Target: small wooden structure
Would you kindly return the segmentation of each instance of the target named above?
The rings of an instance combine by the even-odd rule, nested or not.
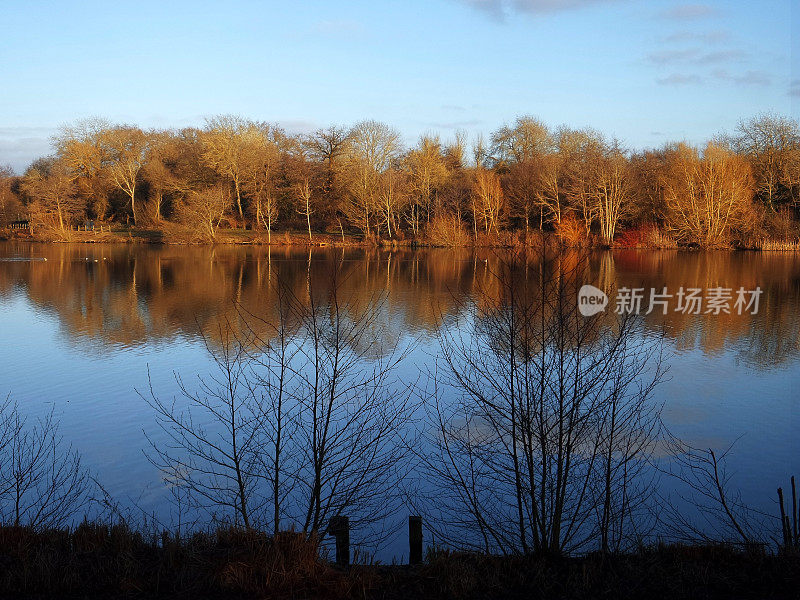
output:
[[[340,566],[348,566],[350,563],[350,535],[349,518],[344,516],[335,516],[330,519],[329,523],[328,532],[335,537],[336,557],[336,564]]]
[[[413,565],[420,564],[423,559],[423,544],[422,521],[422,516],[409,516],[409,564]]]
[[[10,223],[10,228],[16,230],[30,230],[30,224],[29,220],[17,220]]]

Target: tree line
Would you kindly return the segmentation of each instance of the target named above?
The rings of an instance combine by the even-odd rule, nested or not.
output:
[[[36,160],[18,177],[9,167],[0,170],[0,226],[23,216],[56,235],[88,220],[138,227],[189,232],[195,238],[214,242],[221,229],[248,229],[261,234],[269,244],[275,231],[303,230],[313,244],[315,232],[362,237],[366,240],[414,240],[440,246],[525,244],[541,232],[553,232],[571,245],[615,244],[726,246],[755,244],[760,239],[796,240],[800,202],[800,129],[793,119],[766,114],[741,122],[734,133],[719,136],[698,148],[682,141],[643,151],[630,151],[617,140],[590,129],[554,128],[526,115],[470,144],[460,131],[448,142],[433,134],[422,135],[412,147],[405,147],[399,131],[384,123],[367,119],[347,128],[332,125],[309,134],[290,135],[279,126],[228,115],[209,118],[203,128],[151,130],[94,119],[63,128],[53,140],[54,154]]]

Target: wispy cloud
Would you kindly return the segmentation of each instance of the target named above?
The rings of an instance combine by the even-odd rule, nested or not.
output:
[[[693,48],[687,48],[663,50],[650,53],[647,58],[653,63],[659,65],[682,64],[707,65],[737,62],[743,59],[746,55],[743,51],[736,49],[730,49],[715,51],[708,51],[698,47]]]
[[[719,15],[719,11],[715,8],[706,4],[684,4],[672,7],[661,12],[660,15],[663,18],[684,21],[688,21],[709,18]]]
[[[766,72],[755,70],[749,70],[739,74],[731,73],[724,69],[716,69],[707,76],[703,76],[695,73],[674,73],[656,80],[660,85],[677,86],[700,85],[710,83],[727,83],[739,86],[768,86],[771,82],[771,77]]]
[[[276,124],[291,134],[307,134],[311,133],[320,127],[319,123],[313,121],[298,119],[278,119]]]
[[[712,72],[712,76],[719,81],[725,81],[744,86],[766,86],[771,83],[771,79],[769,75],[763,71],[755,70],[748,70],[741,74],[732,74],[723,69]]]
[[[469,119],[465,120],[440,122],[428,122],[424,123],[424,126],[441,129],[457,129],[471,127],[475,127],[483,123],[483,121],[478,119]]]
[[[724,43],[730,40],[730,35],[727,31],[718,30],[714,31],[703,32],[689,31],[677,31],[662,38],[662,41],[669,44],[687,42],[712,45],[717,44]]]
[[[754,68],[758,63],[757,57],[750,51],[742,46],[728,31],[718,28],[707,30],[687,25],[660,38],[656,47],[647,55],[646,60],[661,71],[655,82],[661,85],[680,86],[718,85],[723,84],[738,86],[769,86],[774,78],[766,71]],[[716,17],[720,12],[714,7],[707,4],[682,4],[663,11],[658,15],[662,18],[685,21]]]
[[[9,164],[16,172],[20,173],[37,157],[46,155],[52,152],[51,137],[57,132],[57,128],[45,127],[30,127],[21,126],[17,127],[0,127],[0,164]]]
[[[482,11],[496,19],[503,20],[508,16],[519,13],[525,13],[533,15],[544,15],[579,9],[597,5],[618,3],[631,0],[457,0],[462,3]]]
[[[698,75],[694,74],[686,74],[674,73],[665,77],[657,79],[657,83],[664,85],[674,86],[697,85],[704,83],[704,79]]]

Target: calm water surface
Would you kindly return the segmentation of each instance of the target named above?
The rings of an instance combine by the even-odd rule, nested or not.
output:
[[[148,371],[160,396],[177,394],[174,372],[187,378],[210,371],[210,361],[198,331],[211,329],[222,317],[236,322],[235,302],[260,315],[275,305],[271,282],[284,281],[301,294],[310,280],[324,286],[336,268],[347,294],[366,298],[385,292],[387,301],[381,317],[383,338],[415,347],[403,368],[411,378],[434,359],[438,317],[456,312],[453,296],[467,296],[491,284],[491,269],[500,256],[490,252],[434,250],[394,252],[362,249],[270,250],[263,248],[206,248],[20,244],[0,243],[0,394],[9,393],[31,413],[56,409],[63,432],[115,496],[134,499],[145,509],[164,510],[165,497],[159,474],[142,453],[147,444],[142,430],[153,431],[153,414],[135,390],[146,390]],[[645,288],[719,287],[763,289],[758,315],[649,315],[646,326],[667,331],[669,378],[656,392],[665,405],[664,419],[673,432],[697,447],[723,449],[738,439],[731,460],[732,484],[741,491],[743,500],[770,513],[775,513],[774,490],[800,471],[800,255],[788,254],[617,251],[594,255],[588,283]]]

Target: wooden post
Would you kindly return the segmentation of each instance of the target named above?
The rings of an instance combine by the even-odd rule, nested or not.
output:
[[[336,551],[336,564],[342,566],[347,566],[350,562],[350,543],[349,518],[344,516],[339,516],[330,518],[329,527],[329,533],[335,537]]]
[[[409,516],[409,564],[413,565],[420,564],[422,561],[423,541],[422,526],[422,520],[421,516]]]
[[[789,552],[792,544],[791,535],[791,528],[789,524],[789,520],[785,513],[783,491],[780,486],[777,490],[779,500],[780,516],[782,527],[784,546],[784,552]]]

